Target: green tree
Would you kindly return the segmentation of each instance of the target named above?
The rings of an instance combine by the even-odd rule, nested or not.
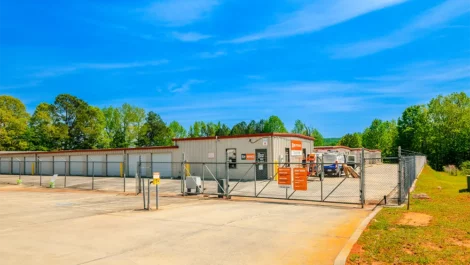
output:
[[[123,143],[124,147],[133,146],[138,137],[139,133],[140,132],[145,119],[145,110],[141,108],[125,103],[120,109],[121,114],[123,122],[122,129],[124,133],[125,143]]]
[[[281,119],[277,116],[273,116],[270,116],[264,125],[264,132],[269,133],[276,133],[274,132],[281,133],[287,133],[287,131],[284,124]]]
[[[90,106],[84,101],[74,96],[67,94],[61,94],[56,97],[54,104],[52,116],[54,120],[54,125],[61,128],[60,131],[66,131],[66,137],[61,137],[62,141],[59,145],[60,148],[65,149],[79,149],[98,148],[104,146],[104,135],[105,119],[103,113],[95,107]]]
[[[33,115],[30,120],[29,124],[29,128],[30,133],[28,138],[30,142],[30,150],[43,151],[57,150],[60,149],[62,143],[66,140],[68,136],[67,131],[67,127],[63,125],[59,125],[59,126],[54,123],[54,106],[46,103],[41,103],[37,106]]]
[[[428,149],[427,153],[430,161],[434,168],[441,170],[444,165],[451,164],[458,165],[466,160],[470,160],[470,98],[463,92],[461,93],[453,93],[447,96],[439,96],[431,100],[427,106],[428,108],[429,136]]]
[[[247,125],[246,122],[243,121],[239,123],[234,125],[232,128],[230,135],[242,135],[246,134],[247,129]]]
[[[257,122],[254,120],[253,120],[247,125],[246,130],[246,134],[254,134],[258,133],[257,130]]]
[[[144,109],[126,103],[118,108],[112,106],[103,108],[102,110],[104,114],[106,127],[105,125],[106,137],[109,139],[110,147],[115,148],[126,148],[134,145],[139,133],[145,118],[145,113]]]
[[[218,129],[216,133],[217,136],[229,136],[231,132],[231,129],[225,124],[221,124],[219,121],[218,125]]]
[[[190,125],[189,132],[189,136],[193,138],[201,137],[202,135],[201,126],[200,122],[196,121],[191,127]]]
[[[307,126],[307,125],[300,120],[296,120],[294,126],[293,130],[291,132],[293,133],[300,134],[313,137],[315,138],[315,145],[318,146],[323,146],[324,144],[324,138],[322,134],[315,128]]]
[[[308,128],[307,127],[301,120],[296,120],[294,126],[293,130],[292,128],[292,133],[300,134],[304,134],[305,135]]]
[[[0,150],[12,151],[25,150],[28,148],[28,143],[26,139],[27,125],[28,125],[29,115],[26,111],[25,105],[18,99],[11,96],[3,95],[0,98]]]
[[[416,105],[406,108],[402,115],[398,120],[397,125],[398,135],[397,144],[404,149],[409,150],[413,150],[419,152],[427,152],[428,133],[429,127],[428,116],[428,112],[427,108],[423,105]]]
[[[378,149],[382,151],[382,156],[391,156],[397,154],[397,139],[398,135],[397,124],[395,120],[389,121],[383,121],[376,118],[372,123],[370,127],[366,128],[362,136],[362,143],[365,148],[372,149]]]
[[[355,133],[351,134],[347,134],[342,137],[338,143],[338,145],[342,146],[346,146],[352,148],[358,148],[362,147],[362,134],[360,133]]]
[[[168,127],[170,131],[171,137],[172,138],[183,138],[187,137],[187,132],[185,128],[180,124],[176,121],[172,121],[169,125]]]
[[[315,146],[323,146],[324,144],[324,138],[322,134],[316,129],[313,129],[310,135],[311,136],[315,138]]]
[[[141,147],[144,146],[163,146],[171,144],[171,132],[170,130],[163,121],[159,115],[151,111],[147,115],[145,122],[141,129],[136,145]]]

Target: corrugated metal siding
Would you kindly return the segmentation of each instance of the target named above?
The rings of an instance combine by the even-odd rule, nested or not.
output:
[[[57,174],[60,176],[68,175],[67,169],[68,163],[68,156],[54,156],[54,170],[53,174]]]
[[[0,160],[0,173],[3,174],[9,174],[10,172],[11,162],[11,158],[7,157],[1,157]]]
[[[43,175],[53,175],[53,157],[51,156],[40,156],[42,157],[38,158],[40,162],[39,163],[38,170],[41,170],[37,172],[39,172]]]
[[[88,175],[91,176],[94,174],[96,176],[104,176],[106,164],[104,163],[105,159],[105,156],[103,155],[89,155],[88,158]]]
[[[171,153],[153,153],[152,156],[152,171],[155,172],[160,172],[160,176],[163,177],[172,177],[172,166],[171,161],[172,163],[172,158]]]
[[[37,172],[35,162],[35,157],[31,156],[27,157],[25,157],[25,164],[24,168],[25,174],[31,175],[33,172],[33,164],[34,166],[34,171]]]
[[[215,139],[177,142],[179,149],[174,155],[182,157],[183,152],[185,155],[185,159],[189,162],[212,162],[225,163],[226,159],[226,150],[230,148],[235,148],[236,150],[237,163],[248,163],[256,161],[241,160],[241,154],[254,154],[256,149],[267,149],[268,153],[268,161],[272,161],[271,157],[269,137],[248,138],[237,138],[219,139],[217,143]],[[237,169],[229,169],[229,173],[230,179],[254,179],[254,171],[248,173],[244,178],[244,175],[251,166],[246,164],[237,164]],[[226,168],[225,164],[215,165],[209,165],[208,163],[207,167],[218,178],[226,178]],[[202,165],[194,164],[191,167],[191,174],[197,176],[202,176]],[[263,146],[263,139],[268,139],[268,146]],[[209,153],[213,153],[217,157],[212,159],[208,157]],[[206,178],[212,178],[206,169]],[[251,138],[253,143],[249,142]],[[272,173],[268,172],[268,176]]]
[[[108,163],[107,164],[107,176],[109,176],[118,177],[122,175],[120,173],[121,163],[123,163],[123,155],[121,154],[114,154],[112,155],[108,155],[107,158]]]
[[[86,166],[87,168],[86,161],[86,155],[73,155],[75,156],[70,156],[70,175],[75,176],[82,176],[86,175]]]

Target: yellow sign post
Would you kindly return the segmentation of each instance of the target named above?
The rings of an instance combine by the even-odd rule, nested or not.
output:
[[[35,165],[33,162],[32,167],[32,172],[31,170],[32,174],[30,175],[34,175],[35,171]]]
[[[120,166],[120,177],[123,177],[123,164],[121,161]]]
[[[153,172],[153,184],[156,185],[156,208],[158,211],[159,203],[159,193],[160,177],[160,172]]]

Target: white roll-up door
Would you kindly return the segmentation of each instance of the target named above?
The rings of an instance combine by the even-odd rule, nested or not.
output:
[[[69,173],[67,172],[66,171],[66,162],[68,159],[67,157],[63,156],[54,156],[54,174],[59,174],[57,175],[62,176],[64,175]],[[67,163],[68,165],[68,162]]]
[[[71,156],[70,159],[70,174],[73,176],[84,176],[86,171],[86,156],[82,155],[83,156]]]
[[[141,157],[142,167],[142,176],[146,176],[147,174],[147,170],[144,168],[148,165],[144,162],[148,162],[146,160],[146,154],[129,154],[128,169],[129,167],[129,176],[135,176],[135,175],[137,171],[137,164],[139,160],[139,157]]]
[[[171,161],[172,163],[171,157],[171,153],[156,153],[152,154],[152,166],[153,172],[160,172],[161,177],[171,177],[172,173],[171,168],[172,170]]]
[[[33,172],[33,168],[36,174],[36,171],[37,173],[35,162],[35,157],[25,157],[25,174],[31,175]]]
[[[109,162],[107,164],[108,176],[112,176],[116,177],[121,176],[120,168],[123,161],[123,155],[108,155],[107,161]]]
[[[94,176],[104,176],[106,167],[105,159],[105,155],[89,155],[88,158],[88,175],[91,176],[94,174]]]
[[[53,175],[53,160],[52,156],[42,156],[37,159],[39,159],[38,172],[39,173],[43,175]]]
[[[8,174],[10,173],[11,159],[10,157],[4,157],[0,158],[0,173],[3,174]]]

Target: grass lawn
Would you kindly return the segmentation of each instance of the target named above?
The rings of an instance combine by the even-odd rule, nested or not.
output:
[[[348,264],[466,264],[470,264],[470,193],[459,193],[459,190],[467,188],[466,177],[462,176],[451,176],[446,173],[437,172],[426,166],[419,178],[416,189],[413,193],[425,193],[430,196],[430,200],[411,199],[410,212],[433,216],[428,226],[420,226],[402,225],[398,223],[408,211],[404,208],[384,208],[371,222],[354,247],[348,259]]]

